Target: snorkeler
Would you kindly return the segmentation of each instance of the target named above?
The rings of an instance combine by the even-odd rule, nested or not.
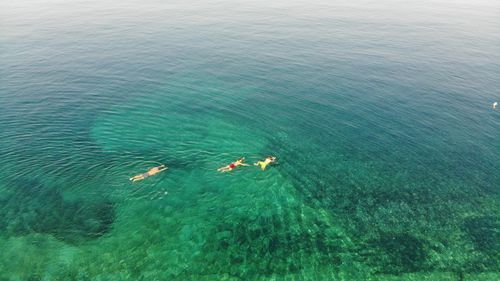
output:
[[[253,164],[256,166],[260,166],[262,170],[265,170],[268,165],[275,162],[276,161],[276,157],[272,156],[268,156],[264,161],[259,161],[256,163]]]
[[[237,167],[240,166],[249,166],[249,165],[242,162],[246,159],[243,157],[236,161],[224,167],[218,169],[217,171],[222,172],[227,172],[231,171]]]
[[[495,110],[497,108],[498,102],[494,102],[492,105],[493,109]]]
[[[136,181],[143,180],[148,177],[151,176],[155,175],[169,168],[164,165],[160,165],[160,166],[149,169],[146,173],[140,174],[130,178],[129,180],[130,180],[134,182]]]

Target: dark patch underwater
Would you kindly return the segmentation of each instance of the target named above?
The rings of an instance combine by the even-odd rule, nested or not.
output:
[[[8,194],[0,199],[0,229],[4,235],[17,236],[33,233],[49,234],[64,242],[76,244],[101,237],[111,230],[115,217],[115,213],[113,205],[110,201],[102,200],[95,202],[80,200],[68,201],[64,199],[60,190],[56,187],[49,187],[32,180],[19,180],[9,184]]]

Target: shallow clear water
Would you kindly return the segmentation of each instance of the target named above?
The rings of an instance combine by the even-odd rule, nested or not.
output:
[[[280,1],[276,3],[239,1],[94,1],[24,0],[0,5],[0,280],[499,280],[500,112],[491,110],[491,102],[500,99],[500,3],[493,1]],[[252,166],[222,175],[215,170],[243,155],[251,163],[270,154],[277,156],[280,162],[263,172]],[[131,183],[128,178],[162,162],[171,169],[141,182]]]

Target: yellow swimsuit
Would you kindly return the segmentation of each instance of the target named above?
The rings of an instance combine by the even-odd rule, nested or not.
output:
[[[265,170],[267,166],[270,162],[266,161],[258,161],[257,164],[262,168],[260,169]]]

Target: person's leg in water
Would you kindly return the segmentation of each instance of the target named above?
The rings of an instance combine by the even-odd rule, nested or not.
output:
[[[136,181],[143,180],[144,178],[144,176],[142,175],[139,175],[135,176],[129,179],[134,182]]]
[[[235,168],[236,168],[237,165],[234,163],[232,163],[228,165],[217,170],[220,172],[226,172],[231,171]]]
[[[232,170],[233,169],[229,166],[224,167],[217,170],[220,172],[228,172]]]

